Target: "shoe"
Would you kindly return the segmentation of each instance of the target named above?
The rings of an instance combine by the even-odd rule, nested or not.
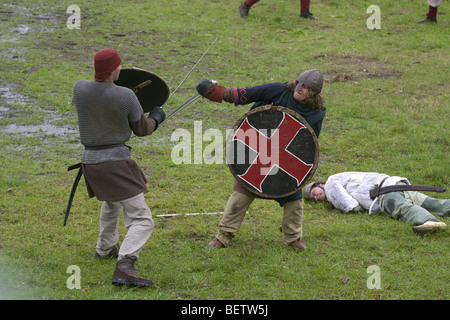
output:
[[[107,255],[103,256],[99,255],[96,251],[94,257],[97,258],[105,259],[112,258],[118,258],[119,248],[118,244],[116,244]]]
[[[294,241],[291,243],[290,244],[291,247],[296,250],[303,250],[307,248],[307,247],[302,241],[300,237],[298,240]]]
[[[321,20],[320,19],[314,16],[309,10],[309,9],[307,10],[301,10],[300,17],[301,18],[317,20]]]
[[[418,23],[437,23],[437,18],[435,17],[427,17],[426,19],[416,22]]]
[[[216,248],[224,248],[225,246],[216,238],[215,238],[210,242],[208,243],[207,248],[215,247]]]
[[[422,235],[440,230],[444,230],[448,227],[445,223],[441,222],[428,221],[423,224],[412,228],[414,233],[419,234],[417,235]]]
[[[148,287],[153,285],[152,281],[141,277],[136,273],[134,265],[134,260],[130,258],[125,258],[118,261],[116,265],[116,268],[113,275],[112,284],[117,285],[128,285],[140,287]]]
[[[248,6],[245,2],[245,0],[239,7],[240,14],[242,18],[248,18],[249,14],[250,6]]]

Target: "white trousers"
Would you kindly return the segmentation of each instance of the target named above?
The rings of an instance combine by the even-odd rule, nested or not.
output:
[[[435,7],[439,7],[441,5],[442,1],[443,0],[429,0],[427,1],[428,5]]]
[[[154,228],[154,224],[151,212],[146,203],[143,194],[142,193],[131,198],[120,201],[106,201],[102,204],[100,216],[100,231],[96,248],[97,253],[101,256],[106,256],[118,242],[119,238],[118,225],[120,215],[123,208],[124,223],[128,231],[120,247],[118,259],[129,258],[138,259],[139,253],[144,245],[147,241],[152,233]]]

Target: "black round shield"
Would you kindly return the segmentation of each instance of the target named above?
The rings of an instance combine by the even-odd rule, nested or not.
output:
[[[132,67],[134,68],[122,68],[118,80],[114,82],[117,85],[127,87],[134,91],[145,113],[146,112],[151,112],[155,106],[162,106],[168,100],[170,91],[165,81],[157,75],[148,71],[138,68]]]
[[[236,180],[246,189],[260,197],[275,199],[285,197],[294,193],[302,188],[312,178],[318,165],[319,153],[317,138],[313,130],[299,113],[283,107],[268,105],[251,110],[237,121],[227,140],[227,163]]]

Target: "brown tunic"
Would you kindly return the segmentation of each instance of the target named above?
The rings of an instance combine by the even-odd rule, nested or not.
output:
[[[90,198],[95,196],[102,201],[118,201],[130,198],[146,190],[147,189],[146,185],[147,181],[143,173],[134,160],[131,159],[121,160],[122,161],[107,162],[96,164],[82,164],[82,168],[89,196]]]
[[[139,194],[147,189],[146,183],[148,182],[142,171],[134,160],[130,159],[105,162],[94,164],[82,164],[82,168],[88,192],[90,198],[96,196],[98,200],[105,201],[119,201],[130,198]],[[132,130],[137,136],[143,136],[151,134],[155,129],[155,119],[147,118],[142,113],[141,120],[129,124]]]

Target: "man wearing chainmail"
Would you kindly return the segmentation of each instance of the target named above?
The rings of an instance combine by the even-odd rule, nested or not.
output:
[[[131,89],[119,86],[114,83],[119,77],[122,61],[118,51],[109,48],[97,52],[94,57],[95,81],[79,80],[74,85],[72,102],[77,110],[81,143],[85,146],[81,164],[89,196],[103,201],[100,214],[100,231],[96,248],[96,257],[113,257],[118,259],[112,282],[117,285],[151,286],[152,282],[139,276],[134,269],[134,263],[137,259],[142,248],[152,234],[154,225],[151,212],[146,203],[143,194],[146,189],[147,180],[139,167],[131,158],[130,148],[125,145],[133,133],[137,136],[145,136],[153,133],[166,116],[160,107],[155,107],[147,118],[137,98]],[[123,208],[125,227],[129,229],[119,249],[118,245],[118,221]]]

